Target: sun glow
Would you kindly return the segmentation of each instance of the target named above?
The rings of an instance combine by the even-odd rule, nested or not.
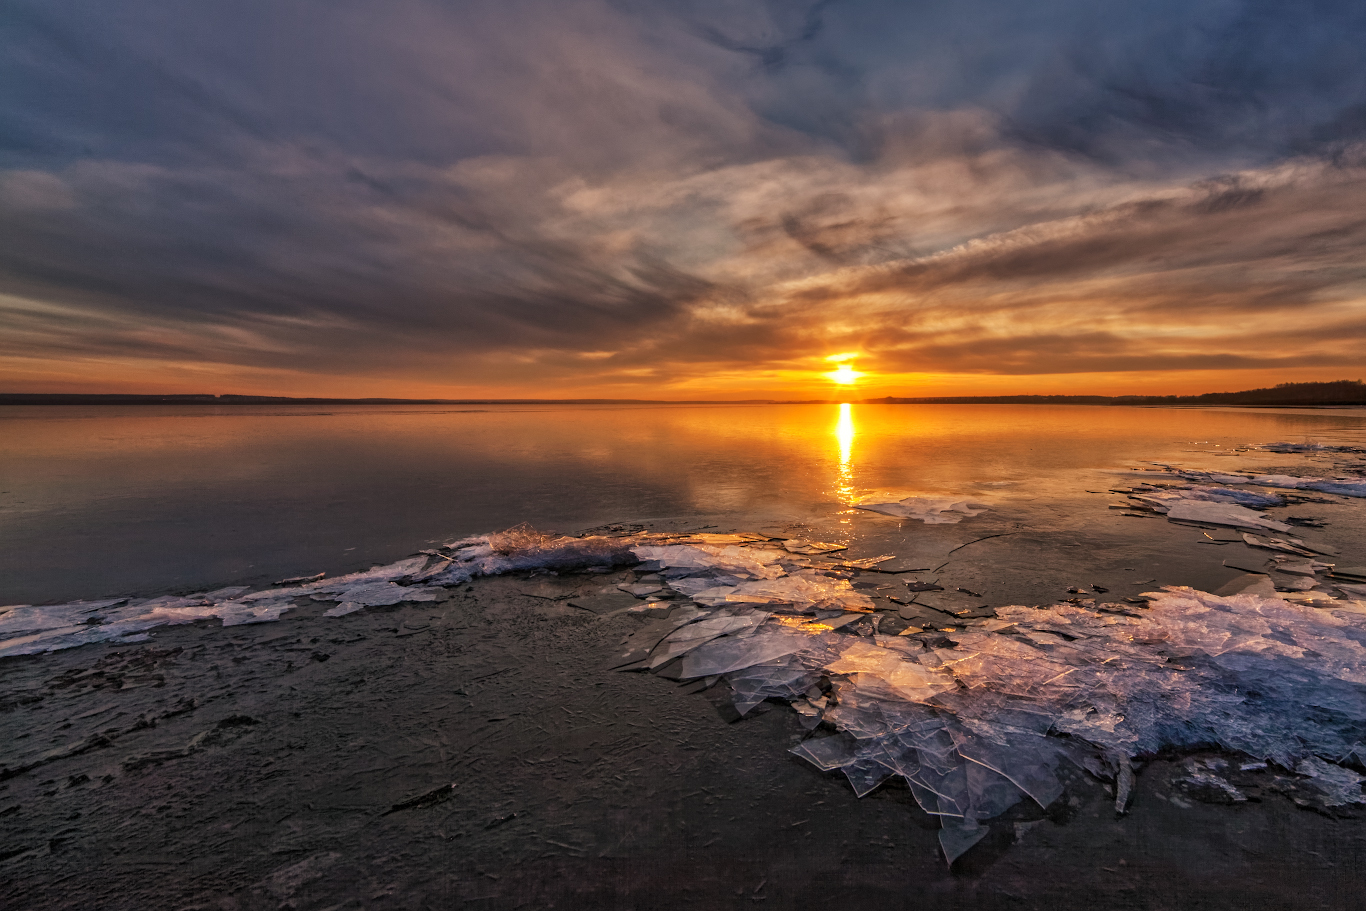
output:
[[[854,369],[851,361],[858,357],[858,353],[848,352],[827,356],[824,360],[839,365],[832,371],[823,375],[838,385],[854,385],[864,374]]]
[[[862,374],[856,371],[849,364],[844,364],[839,366],[836,370],[826,375],[837,384],[848,385],[855,383]]]

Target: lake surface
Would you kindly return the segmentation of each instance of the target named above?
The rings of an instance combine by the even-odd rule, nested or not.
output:
[[[334,574],[396,559],[431,544],[526,523],[543,530],[574,532],[610,523],[648,523],[669,518],[724,530],[804,527],[849,542],[886,521],[849,508],[865,496],[954,495],[982,498],[1018,520],[1081,525],[1104,513],[1102,472],[1159,460],[1218,466],[1223,452],[1274,441],[1366,446],[1366,415],[1357,409],[1298,411],[1067,406],[728,406],[453,406],[39,407],[0,407],[0,605],[249,583],[314,572]],[[1284,456],[1242,453],[1237,468],[1275,467]]]

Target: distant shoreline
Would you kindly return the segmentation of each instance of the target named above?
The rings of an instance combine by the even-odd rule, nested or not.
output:
[[[718,400],[714,399],[677,400],[581,398],[573,399],[546,399],[482,398],[458,399],[417,398],[345,398],[194,394],[167,395],[30,393],[0,393],[0,405],[198,405],[219,406],[250,405],[459,405],[754,405],[839,404],[839,399],[778,400],[774,399]],[[1254,390],[1179,396],[1019,395],[914,397],[887,397],[856,400],[857,404],[961,405],[966,404],[1165,406],[1314,407],[1366,407],[1366,387],[1360,380],[1326,383],[1299,383]]]

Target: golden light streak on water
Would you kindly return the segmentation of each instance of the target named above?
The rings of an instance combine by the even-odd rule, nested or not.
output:
[[[845,403],[839,405],[839,415],[835,428],[835,435],[838,446],[838,470],[836,484],[836,491],[840,500],[847,505],[852,505],[855,501],[852,454],[856,433],[851,404]]]

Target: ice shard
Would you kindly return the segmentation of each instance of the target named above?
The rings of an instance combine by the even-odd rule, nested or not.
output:
[[[885,502],[867,501],[856,504],[856,508],[895,517],[916,519],[928,524],[956,524],[964,518],[976,516],[987,510],[986,505],[965,499],[945,497],[910,496],[897,501]]]

